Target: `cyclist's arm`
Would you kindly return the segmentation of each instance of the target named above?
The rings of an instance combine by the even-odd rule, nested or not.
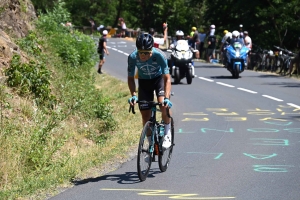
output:
[[[135,95],[136,95],[136,86],[134,77],[130,76],[128,76],[128,81],[127,79],[129,89],[132,96]]]
[[[135,95],[136,95],[136,86],[134,78],[135,72],[136,58],[131,56],[133,54],[129,55],[128,60],[128,69],[127,67],[128,76],[127,80],[129,89],[132,96]]]
[[[163,74],[164,84],[165,96],[166,98],[170,98],[171,84],[171,78],[170,74]]]

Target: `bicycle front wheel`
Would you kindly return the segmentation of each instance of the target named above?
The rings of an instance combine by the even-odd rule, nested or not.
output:
[[[158,162],[159,166],[161,172],[165,172],[167,169],[171,160],[172,154],[174,143],[174,122],[172,117],[171,120],[171,146],[168,148],[163,150],[162,154],[159,154],[158,158]]]
[[[140,181],[145,181],[149,173],[152,162],[152,153],[150,153],[150,146],[151,146],[147,137],[147,135],[151,135],[153,127],[153,123],[149,121],[144,125],[144,127],[141,134],[138,148],[137,165],[137,170]]]

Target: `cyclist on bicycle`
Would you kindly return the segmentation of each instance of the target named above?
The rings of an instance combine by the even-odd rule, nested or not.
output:
[[[157,101],[163,103],[163,105],[159,107],[162,113],[162,118],[165,124],[165,134],[163,143],[162,147],[167,148],[171,146],[171,134],[170,125],[171,119],[167,115],[166,108],[171,108],[173,103],[169,100],[171,88],[171,78],[169,73],[169,69],[167,63],[166,55],[159,49],[153,47],[154,41],[151,35],[146,33],[142,33],[137,37],[136,44],[136,49],[128,57],[128,86],[132,97],[127,100],[133,107],[138,99],[148,101],[154,101],[154,90],[157,97]],[[144,104],[139,104],[139,107],[142,117],[143,126],[150,118],[151,116],[151,108]],[[136,95],[136,86],[134,78],[135,72],[136,67],[138,71],[138,98]],[[151,137],[149,135],[147,140],[151,141]]]

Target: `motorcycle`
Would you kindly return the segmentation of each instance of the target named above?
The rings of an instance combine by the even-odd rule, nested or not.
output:
[[[248,47],[247,47],[243,44],[239,42],[234,42],[233,44],[228,46],[226,49],[226,54],[227,58],[226,65],[227,70],[230,71],[234,79],[235,78],[239,78],[239,74],[243,72],[246,64],[247,62],[247,57],[249,49]]]
[[[170,70],[171,77],[174,78],[174,83],[176,84],[180,83],[181,79],[186,78],[188,84],[192,84],[192,78],[194,78],[195,77],[194,72],[194,64],[192,59],[193,57],[193,53],[199,51],[197,50],[191,50],[191,49],[186,40],[179,40],[178,39],[177,44],[174,48],[166,50],[171,53],[171,59],[167,61],[170,63],[168,63]]]

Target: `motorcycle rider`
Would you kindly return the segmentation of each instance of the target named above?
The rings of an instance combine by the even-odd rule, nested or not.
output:
[[[173,40],[172,44],[170,44],[170,49],[176,48],[174,47],[177,45],[177,41],[180,40],[184,40],[184,35],[183,31],[179,30],[177,30],[176,33],[176,40]]]
[[[236,30],[232,32],[232,39],[230,41],[230,45],[232,45],[236,42],[238,42],[242,44],[243,46],[244,44],[244,40],[241,38],[239,38],[240,34],[237,30]]]
[[[176,40],[172,40],[174,41],[171,43],[169,48],[172,49],[174,49],[176,46],[178,41],[181,40],[185,40],[184,36],[184,32],[180,30],[177,30],[176,33]],[[170,72],[171,75],[173,73],[172,69],[174,61],[173,59],[174,59],[173,55],[172,55],[167,59],[168,63],[168,66],[170,70],[171,74]],[[190,46],[189,45],[189,49],[191,50],[192,53],[194,49]],[[194,66],[194,62],[193,61],[191,62],[192,66]],[[186,42],[188,42],[187,40]]]
[[[180,30],[177,30],[176,33],[176,40],[172,40],[174,41],[170,44],[169,48],[171,49],[174,49],[176,47],[178,39],[179,40],[184,40],[184,32]],[[172,56],[171,56],[167,59],[168,62],[168,66],[170,70],[171,71],[173,64]]]

